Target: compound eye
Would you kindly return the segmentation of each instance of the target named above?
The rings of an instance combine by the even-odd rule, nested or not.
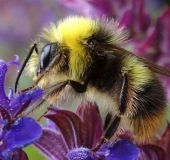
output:
[[[48,44],[42,49],[40,58],[40,62],[39,67],[37,71],[37,74],[44,70],[49,64],[53,58],[55,54],[55,52],[57,48],[57,44],[53,43],[52,44]]]

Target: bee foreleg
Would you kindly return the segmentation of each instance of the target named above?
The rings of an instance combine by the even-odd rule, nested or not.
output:
[[[37,120],[39,123],[40,121],[44,116],[44,115],[48,113],[48,112],[52,106],[53,105],[49,105],[47,108],[47,109]]]

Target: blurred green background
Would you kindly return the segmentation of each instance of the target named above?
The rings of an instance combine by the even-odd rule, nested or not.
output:
[[[5,0],[7,1],[0,0],[0,59],[7,61],[14,59],[14,55],[19,55],[21,64],[23,62],[26,56],[31,43],[37,36],[40,32],[42,27],[48,25],[51,21],[56,22],[60,19],[67,16],[72,14],[76,14],[76,12],[67,8],[62,5],[56,0],[27,0]],[[14,87],[15,79],[17,75],[17,67],[11,66],[7,76],[7,79],[5,87],[7,93],[8,91],[8,87]],[[32,146],[29,147],[24,150],[28,153],[30,160],[45,160]],[[23,74],[21,78],[19,83],[20,89],[26,88],[32,84],[32,82],[30,78],[24,74]],[[151,2],[152,9],[155,7],[159,7],[162,3],[161,1],[151,0],[146,0]]]

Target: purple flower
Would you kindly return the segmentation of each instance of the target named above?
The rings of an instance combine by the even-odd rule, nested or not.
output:
[[[34,89],[30,90],[18,95],[14,98],[12,89],[10,89],[10,93],[7,97],[4,90],[4,86],[6,73],[8,69],[8,65],[12,65],[14,64],[19,66],[19,63],[17,61],[18,57],[15,57],[17,58],[13,61],[6,63],[2,60],[0,60],[0,159],[5,160],[27,160],[28,158],[24,151],[21,149],[35,142],[38,138],[39,139],[42,133],[41,127],[34,119],[27,117],[18,118],[17,116],[18,116],[35,101],[42,96],[42,92],[43,93],[41,89]]]
[[[86,104],[82,104],[77,108],[76,114],[70,111],[55,108],[51,108],[49,114],[44,116],[49,119],[48,128],[43,128],[43,133],[41,137],[38,141],[34,143],[35,145],[41,152],[44,156],[51,160],[61,159],[63,160],[67,159],[72,160],[95,160],[99,159],[112,160],[110,159],[117,160],[124,160],[122,159],[131,160],[137,158],[138,154],[138,150],[136,146],[126,140],[122,140],[112,143],[104,143],[99,150],[93,153],[92,154],[91,149],[95,148],[99,141],[103,131],[102,121],[99,113],[97,105],[93,103],[87,102]]]

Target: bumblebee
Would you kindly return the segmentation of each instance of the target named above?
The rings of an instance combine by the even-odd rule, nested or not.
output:
[[[16,84],[17,85],[20,76],[26,64],[27,73],[34,79],[34,87],[40,87],[44,89],[44,99],[38,103],[40,104],[45,100],[49,101],[52,106],[63,99],[75,100],[79,102],[84,101],[91,101],[97,103],[99,107],[109,108],[109,112],[106,117],[103,136],[103,140],[110,140],[112,136],[121,131],[121,129],[126,129],[131,132],[135,140],[139,143],[146,143],[153,139],[160,129],[164,121],[167,107],[166,100],[166,94],[157,74],[161,74],[170,77],[170,72],[162,67],[157,65],[126,50],[121,47],[128,37],[128,31],[116,21],[104,18],[100,19],[92,19],[88,17],[75,16],[64,19],[57,24],[51,23],[49,27],[44,28],[36,44],[32,47],[28,56],[18,76]]]

